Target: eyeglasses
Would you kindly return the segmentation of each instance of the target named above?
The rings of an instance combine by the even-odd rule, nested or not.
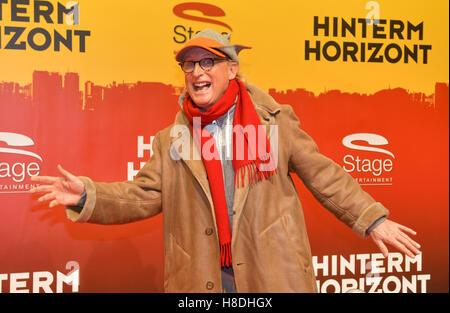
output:
[[[203,70],[207,71],[211,70],[214,65],[219,62],[228,60],[225,58],[205,58],[198,61],[188,61],[180,62],[179,64],[181,68],[185,73],[189,73],[193,72],[195,68],[195,64],[198,63]]]

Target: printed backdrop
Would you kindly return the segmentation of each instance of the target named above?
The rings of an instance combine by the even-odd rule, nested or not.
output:
[[[231,43],[249,45],[252,49],[241,52],[241,72],[244,77],[267,91],[279,102],[293,106],[304,128],[316,141],[322,153],[333,159],[354,177],[367,192],[390,209],[392,219],[417,231],[415,238],[422,246],[422,254],[413,260],[391,248],[389,258],[384,259],[371,239],[361,239],[318,204],[298,178],[294,179],[304,206],[319,291],[324,292],[345,292],[355,288],[370,292],[448,292],[449,269],[449,165],[449,69],[449,1],[330,1],[204,1],[200,2],[166,1],[56,1],[0,1],[0,238],[0,292],[163,292],[164,254],[162,240],[162,216],[125,225],[109,226],[73,223],[66,219],[63,207],[49,208],[27,192],[33,185],[29,177],[36,175],[57,175],[57,163],[75,174],[106,182],[130,180],[151,155],[151,142],[158,131],[172,123],[179,108],[177,100],[184,88],[183,74],[174,60],[174,52],[198,31],[208,27],[231,35]]]

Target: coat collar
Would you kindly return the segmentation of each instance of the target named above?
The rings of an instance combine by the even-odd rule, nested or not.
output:
[[[250,83],[246,83],[246,87],[255,106],[259,106],[265,110],[268,114],[275,115],[279,113],[281,109],[281,106],[268,94],[260,88],[255,85]]]

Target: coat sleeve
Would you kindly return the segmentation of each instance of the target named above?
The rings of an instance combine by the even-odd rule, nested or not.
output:
[[[150,159],[138,173],[134,180],[130,181],[109,183],[95,182],[87,177],[79,177],[83,182],[85,186],[86,196],[86,201],[83,208],[78,210],[74,207],[66,207],[66,214],[69,219],[75,222],[85,222],[101,224],[123,224],[147,218],[155,215],[161,212],[161,155],[158,132],[153,143],[153,154]]]
[[[367,236],[366,230],[376,221],[380,218],[388,216],[389,212],[381,203],[377,202],[366,192],[362,189],[355,179],[340,166],[332,160],[319,153],[318,147],[311,137],[300,128],[300,123],[291,106],[283,105],[281,111],[280,117],[284,119],[279,125],[286,125],[287,135],[290,138],[288,151],[289,159],[288,164],[290,172],[295,172],[318,201],[327,209],[333,213],[336,217],[354,230],[357,234],[363,238]]]

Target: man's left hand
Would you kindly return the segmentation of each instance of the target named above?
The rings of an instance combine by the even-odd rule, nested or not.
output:
[[[415,256],[421,253],[419,249],[421,246],[416,242],[409,237],[406,233],[416,235],[415,231],[409,228],[394,222],[387,219],[381,223],[374,228],[370,233],[371,237],[379,248],[384,256],[384,257],[388,257],[388,250],[385,244],[386,243],[396,248],[411,258],[415,258]]]

